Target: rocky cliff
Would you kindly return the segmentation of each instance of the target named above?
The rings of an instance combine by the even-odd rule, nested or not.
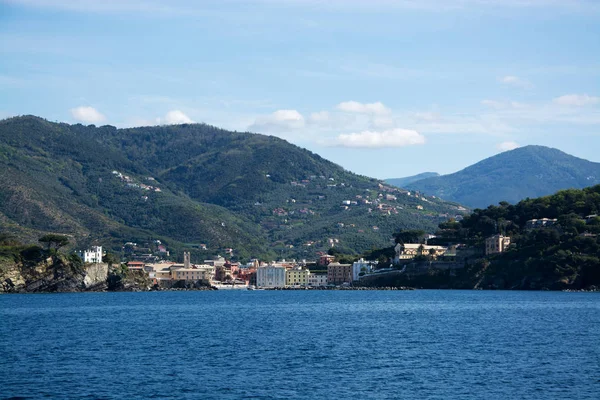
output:
[[[0,293],[25,293],[58,292],[113,291],[133,291],[150,290],[151,283],[145,274],[126,271],[121,268],[112,268],[106,263],[83,264],[77,257],[66,257],[61,255],[47,258],[35,263],[18,261],[14,262],[3,262],[0,266]]]

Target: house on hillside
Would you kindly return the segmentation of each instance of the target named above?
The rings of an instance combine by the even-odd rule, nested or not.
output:
[[[102,259],[103,255],[102,246],[92,246],[88,249],[83,251],[78,251],[77,254],[85,263],[102,263]]]
[[[415,243],[409,243],[405,244],[397,244],[395,247],[395,254],[394,263],[398,263],[402,261],[411,260],[420,255],[425,256],[429,256],[436,260],[443,255],[447,251],[447,247],[434,245],[427,245]]]
[[[511,241],[510,237],[497,234],[486,239],[485,242],[485,254],[487,255],[500,253],[506,251],[510,245]]]
[[[540,219],[533,219],[526,221],[525,229],[528,230],[538,229],[541,228],[553,226],[557,223],[557,219],[542,218]]]

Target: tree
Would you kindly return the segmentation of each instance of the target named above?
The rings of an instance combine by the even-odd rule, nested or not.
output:
[[[429,254],[429,256],[431,260],[435,259],[436,251],[434,248],[430,248],[428,252]]]
[[[66,246],[69,242],[68,237],[63,235],[51,234],[47,234],[43,236],[37,241],[46,245],[49,252],[52,248],[56,252],[62,247]]]
[[[394,238],[396,243],[420,243],[422,242],[426,232],[422,230],[402,230],[394,234]]]
[[[56,256],[60,248],[65,246],[70,242],[66,236],[54,234],[47,234],[43,236],[37,241],[45,244],[48,250],[51,254],[53,264],[56,264],[57,259]]]
[[[115,265],[113,264],[118,264],[120,263],[120,259],[115,254],[107,252],[103,257],[103,261],[106,263],[110,266]]]

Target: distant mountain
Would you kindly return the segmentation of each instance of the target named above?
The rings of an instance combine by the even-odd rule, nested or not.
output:
[[[393,178],[385,179],[385,182],[400,188],[404,188],[405,186],[417,181],[428,178],[433,177],[437,177],[441,175],[435,172],[425,172],[419,174],[407,177],[399,178]]]
[[[575,157],[556,149],[542,146],[525,146],[493,156],[453,174],[424,179],[405,185],[407,189],[415,190],[472,207],[484,207],[504,201],[515,203],[523,199],[545,196],[562,189],[574,188],[579,189],[600,183],[600,164]]]
[[[203,124],[191,124],[123,129],[107,126],[55,123],[33,116],[23,116],[0,121],[0,232],[11,233],[23,240],[34,241],[45,232],[69,234],[77,248],[95,242],[119,252],[127,241],[149,243],[158,238],[173,253],[181,255],[181,249],[191,249],[196,260],[231,249],[237,259],[286,257],[313,258],[317,251],[325,251],[333,245],[344,250],[359,252],[388,244],[393,232],[406,228],[420,228],[432,232],[440,221],[463,210],[456,205],[438,199],[418,197],[374,179],[353,174],[313,153],[275,137],[249,133],[231,132]],[[200,251],[200,244],[205,244],[208,250]]]

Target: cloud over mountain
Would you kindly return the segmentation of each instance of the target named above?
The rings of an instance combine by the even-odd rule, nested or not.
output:
[[[105,121],[107,119],[104,115],[94,108],[89,106],[80,106],[70,110],[72,117],[78,121],[88,123],[97,123]]]

